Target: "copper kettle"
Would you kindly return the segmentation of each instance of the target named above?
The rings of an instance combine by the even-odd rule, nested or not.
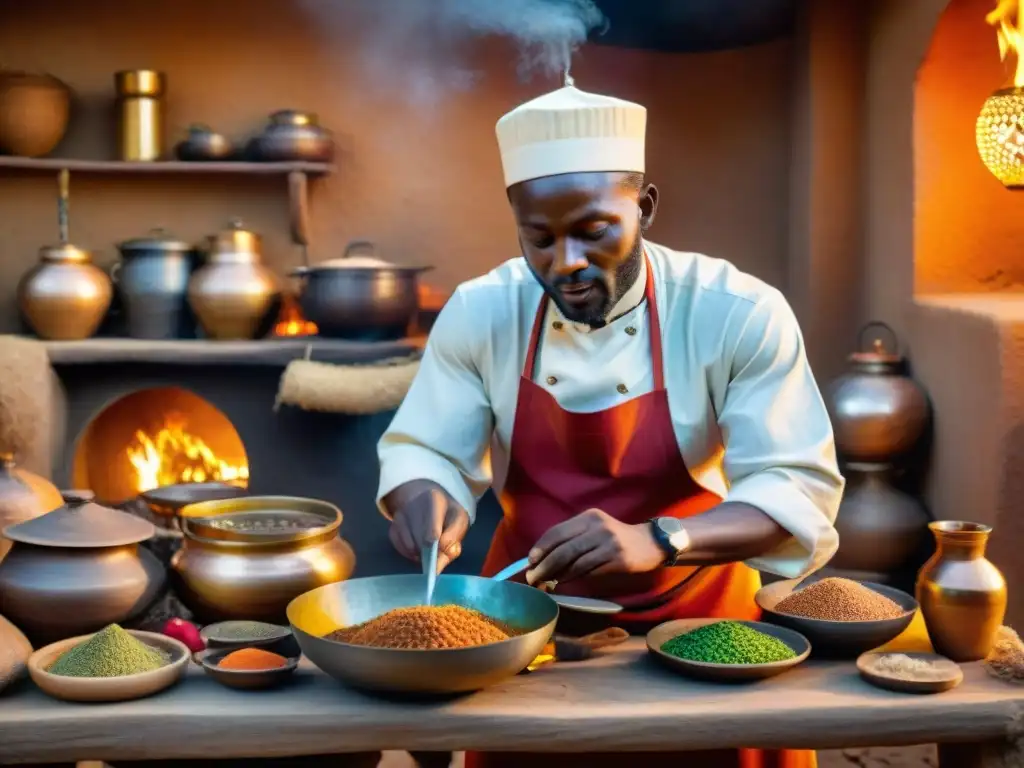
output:
[[[210,238],[207,253],[206,263],[191,276],[188,289],[188,301],[207,337],[222,340],[243,340],[259,338],[270,332],[281,305],[281,289],[274,274],[261,263],[261,241],[260,236],[246,229],[236,220],[225,230]]]
[[[898,338],[888,325],[877,321],[865,325],[860,334],[860,350],[849,356],[849,370],[832,383],[827,391],[826,399],[835,434],[837,450],[842,460],[869,463],[887,463],[913,449],[924,433],[930,418],[930,405],[924,389],[907,374],[907,359],[898,353]],[[873,328],[891,337],[889,345],[877,335],[866,350],[866,337]]]

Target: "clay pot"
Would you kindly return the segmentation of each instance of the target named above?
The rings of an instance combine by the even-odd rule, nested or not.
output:
[[[63,499],[57,488],[45,479],[26,470],[18,468],[12,457],[0,457],[0,533],[8,526],[34,518],[58,508],[63,504]],[[0,535],[0,562],[11,548],[11,543]]]
[[[166,580],[166,571],[154,555],[138,545],[155,534],[154,526],[138,517],[93,503],[91,491],[65,491],[65,505],[40,517],[6,528],[5,535],[14,544],[0,565],[0,612],[18,625],[30,640],[39,645],[97,631],[112,623],[122,623],[143,613],[161,592]]]
[[[94,265],[88,253],[71,245],[60,245],[41,248],[39,263],[24,275],[18,289],[19,307],[27,323],[38,336],[47,340],[82,340],[94,335],[109,308],[113,295],[113,285],[108,274]]]
[[[63,82],[48,74],[35,74],[13,71],[2,71],[0,75],[0,153],[29,157],[40,157],[49,154],[63,138],[68,124],[70,105],[70,90]]]
[[[830,562],[831,567],[843,570],[877,573],[889,573],[904,565],[915,553],[926,535],[929,516],[921,504],[913,497],[893,487],[890,483],[891,468],[887,465],[873,465],[851,464],[845,467],[848,483],[836,520],[836,529],[839,534],[839,550]]]
[[[33,650],[32,645],[21,631],[2,616],[0,616],[0,692],[17,680],[23,675],[26,669],[26,663]]]
[[[918,573],[916,595],[935,651],[959,663],[984,659],[991,651],[996,633],[1003,621],[1007,603],[1007,586],[1003,575],[985,556],[986,544],[993,528],[982,524],[958,521],[937,521],[929,525],[936,539],[937,550]]]

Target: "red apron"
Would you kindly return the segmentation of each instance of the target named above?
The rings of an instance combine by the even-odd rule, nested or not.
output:
[[[538,348],[549,298],[544,295],[536,314],[519,388],[506,482],[502,495],[503,515],[482,570],[488,576],[525,555],[548,529],[590,508],[599,508],[619,520],[640,525],[657,516],[690,517],[718,505],[720,498],[694,482],[680,453],[673,427],[664,379],[661,332],[651,267],[648,261],[645,297],[648,304],[654,390],[598,413],[574,413],[563,410],[552,395],[533,382]],[[753,597],[760,585],[759,574],[740,562],[700,568],[663,568],[647,574],[589,577],[558,586],[561,593],[616,599],[627,611],[614,617],[614,625],[637,631],[667,620],[696,617],[759,618]],[[708,753],[645,753],[642,760],[673,759],[692,768],[815,768],[814,752],[745,750]],[[504,768],[511,766],[574,768],[635,764],[639,755],[601,754],[467,753],[466,768]]]

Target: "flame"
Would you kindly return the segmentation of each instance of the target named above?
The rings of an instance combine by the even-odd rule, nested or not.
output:
[[[1024,88],[1024,57],[1020,56],[1024,48],[1024,0],[998,0],[996,9],[986,15],[986,21],[989,25],[997,26],[997,37],[1001,61],[1005,61],[1011,53],[1016,57],[1015,70],[1013,78],[1013,85],[1017,88]]]
[[[285,296],[279,315],[273,331],[273,336],[284,337],[297,337],[317,335],[318,331],[316,324],[305,319],[298,304],[292,296]]]
[[[136,486],[139,493],[159,487],[180,483],[219,481],[247,486],[249,476],[248,463],[234,465],[219,459],[203,440],[187,431],[185,418],[173,414],[166,417],[164,426],[152,436],[143,430],[136,431],[133,443],[126,450],[129,460],[136,471]]]

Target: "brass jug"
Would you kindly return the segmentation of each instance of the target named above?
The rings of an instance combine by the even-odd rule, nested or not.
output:
[[[18,288],[19,308],[31,329],[40,337],[47,340],[82,340],[94,335],[109,308],[113,294],[112,283],[107,273],[94,265],[88,252],[69,244],[43,247],[40,251],[40,262],[23,277]]]
[[[930,404],[924,391],[907,373],[907,360],[898,353],[898,340],[890,327],[883,323],[874,322],[866,325],[861,331],[859,351],[849,357],[850,369],[831,384],[826,393],[826,399],[835,434],[837,450],[842,460],[869,463],[888,462],[912,449],[923,435],[930,418]],[[885,331],[893,338],[888,346],[880,337],[874,339],[869,350],[865,348],[866,334],[875,328]]]
[[[245,340],[259,338],[270,332],[281,305],[281,289],[273,273],[261,264],[260,239],[258,235],[243,228],[240,222],[234,221],[228,229],[210,238],[206,264],[194,273],[188,286],[188,300],[207,337],[222,340]]]
[[[40,516],[61,506],[64,502],[60,493],[54,485],[45,479],[26,470],[18,468],[12,455],[0,456],[0,535],[5,527]],[[0,562],[11,547],[11,542],[0,536]]]
[[[957,662],[963,662],[984,659],[991,650],[996,632],[1002,624],[1007,604],[1007,588],[1005,579],[996,566],[985,558],[985,549],[992,527],[982,524],[958,521],[936,521],[929,525],[936,539],[937,550],[922,568],[917,578],[916,595],[935,651]]]

